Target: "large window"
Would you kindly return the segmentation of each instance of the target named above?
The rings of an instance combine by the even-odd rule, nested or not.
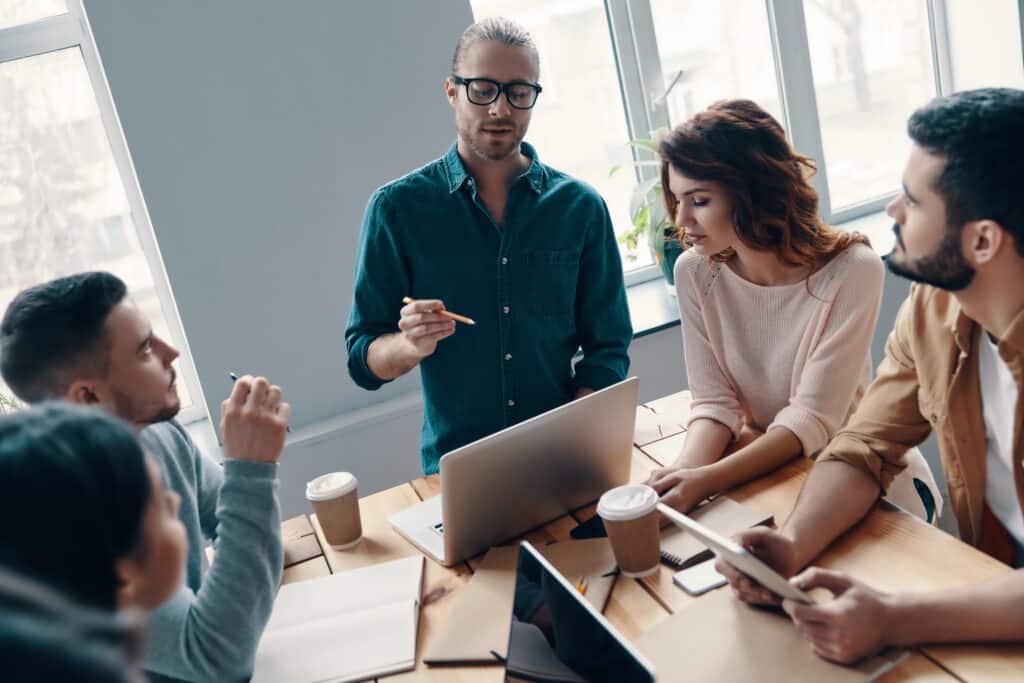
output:
[[[19,290],[42,281],[85,270],[109,270],[127,282],[131,296],[153,323],[156,333],[173,342],[183,353],[178,365],[184,419],[202,416],[195,377],[142,199],[92,40],[85,30],[81,5],[50,0],[3,1],[0,7],[0,55],[0,197],[0,310],[4,310]]]
[[[821,198],[821,216],[837,224],[879,211],[896,192],[908,145],[904,127],[909,113],[937,94],[975,87],[1001,85],[1024,87],[1018,0],[985,0],[983,11],[971,0],[715,0],[470,0],[477,19],[500,14],[519,21],[535,34],[540,50],[545,91],[533,120],[530,136],[545,159],[596,186],[606,197],[618,231],[629,227],[628,195],[632,186],[652,173],[651,168],[608,176],[608,168],[644,155],[628,148],[629,139],[649,137],[652,130],[677,124],[720,98],[752,98],[781,121],[796,149],[816,160],[819,172],[813,180]],[[629,283],[658,275],[641,244],[642,258],[624,261]]]
[[[754,100],[777,118],[783,120],[767,12],[764,5],[750,0],[723,0],[716,2],[701,0],[651,0],[650,5],[662,74],[671,90],[666,98],[670,123],[680,123],[718,100],[741,97]]]
[[[804,5],[814,84],[832,207],[836,210],[888,195],[898,182],[909,145],[905,132],[906,120],[912,111],[935,95],[937,87],[932,57],[927,3],[923,0],[804,0]]]

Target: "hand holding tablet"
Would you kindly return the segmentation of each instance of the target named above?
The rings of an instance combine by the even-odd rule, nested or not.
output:
[[[815,602],[810,596],[794,586],[785,578],[736,542],[717,533],[712,530],[664,504],[658,503],[658,510],[674,523],[686,530],[708,546],[714,553],[734,567],[780,597],[808,604]]]

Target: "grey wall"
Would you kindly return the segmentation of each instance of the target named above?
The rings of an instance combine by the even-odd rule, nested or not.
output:
[[[372,394],[358,389],[346,374],[343,332],[350,301],[354,257],[361,216],[372,189],[442,154],[454,138],[453,118],[442,91],[454,40],[473,19],[468,1],[412,2],[401,0],[347,1],[209,0],[85,0],[85,4],[206,397],[214,410],[228,390],[227,371],[263,373],[284,387],[293,408],[293,424],[299,427],[408,392],[419,385],[415,376]]]

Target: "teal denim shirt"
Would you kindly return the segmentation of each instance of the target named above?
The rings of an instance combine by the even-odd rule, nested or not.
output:
[[[423,472],[436,473],[440,455],[571,400],[579,387],[601,389],[624,378],[629,365],[628,348],[632,333],[619,254],[606,204],[593,188],[539,162],[533,147],[524,143],[521,150],[532,159],[531,167],[511,185],[501,228],[493,221],[453,144],[447,155],[379,189],[371,197],[363,219],[351,311],[346,332],[349,373],[357,384],[372,391],[385,383],[367,367],[367,348],[376,337],[396,332],[403,297],[443,300],[449,310],[474,318],[476,326],[458,324],[454,335],[439,342],[435,352],[420,363],[425,403],[421,450]],[[580,350],[583,357],[573,366],[573,358]]]

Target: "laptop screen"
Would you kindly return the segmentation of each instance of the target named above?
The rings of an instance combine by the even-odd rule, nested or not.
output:
[[[601,616],[597,614],[578,591],[545,561],[528,542],[522,542],[519,553],[512,623],[509,640],[506,681],[588,682],[645,683],[655,681],[652,671]]]

